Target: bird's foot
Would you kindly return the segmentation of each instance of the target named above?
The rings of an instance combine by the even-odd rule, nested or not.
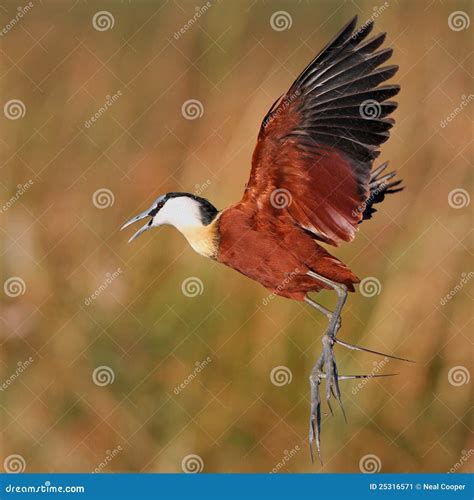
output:
[[[345,421],[346,417],[339,387],[339,377],[333,347],[335,343],[335,338],[329,330],[322,338],[323,350],[321,355],[314,366],[310,376],[311,394],[311,408],[309,438],[309,443],[312,462],[313,460],[313,443],[315,444],[319,458],[322,464],[320,445],[321,409],[321,402],[319,390],[322,379],[325,379],[325,385],[326,399],[331,415],[333,412],[330,402],[332,396],[339,402]]]
[[[335,344],[338,344],[349,349],[367,352],[393,359],[404,361],[413,362],[414,361],[386,354],[363,347],[359,346],[337,339],[336,335],[341,325],[340,315],[336,315],[328,312],[329,325],[325,334],[322,338],[323,349],[319,358],[313,367],[310,377],[311,393],[311,407],[309,437],[309,444],[311,459],[314,462],[313,450],[315,445],[321,464],[322,464],[320,441],[321,441],[321,409],[320,386],[323,379],[325,380],[325,385],[326,401],[329,409],[332,415],[331,398],[334,397],[340,406],[345,420],[347,421],[342,401],[339,385],[340,380],[383,377],[397,375],[395,374],[344,375],[339,376],[333,349]]]
[[[335,337],[329,334],[325,334],[322,339],[323,347],[322,355],[323,359],[323,374],[325,379],[326,399],[331,414],[333,414],[330,402],[331,396],[337,400],[341,408],[345,421],[346,417],[342,401],[339,386],[339,377],[334,353],[333,349],[335,342]]]

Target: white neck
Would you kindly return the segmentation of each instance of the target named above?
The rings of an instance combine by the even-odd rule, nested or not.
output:
[[[214,257],[217,250],[217,226],[214,221],[208,225],[204,225],[202,221],[199,202],[189,197],[183,196],[174,198],[170,198],[153,219],[153,226],[172,225],[184,235],[191,246],[196,252],[207,257]]]

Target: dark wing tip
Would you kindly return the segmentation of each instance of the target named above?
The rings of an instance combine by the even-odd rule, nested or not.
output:
[[[354,15],[354,17],[344,25],[344,26],[335,37],[336,38],[341,34],[347,31],[353,32],[357,24],[358,20],[358,15]],[[350,27],[350,31],[349,29]]]
[[[371,20],[362,25],[360,28],[355,31],[351,38],[355,43],[356,44],[363,40],[370,34],[374,27],[374,22]]]

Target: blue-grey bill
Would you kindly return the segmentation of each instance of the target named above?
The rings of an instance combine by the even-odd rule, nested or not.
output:
[[[152,227],[150,224],[151,220],[150,222],[148,222],[133,235],[128,241],[129,244],[144,232]]]
[[[134,217],[127,222],[122,226],[120,230],[122,230],[134,223],[139,221],[147,217],[150,217],[149,213],[151,209],[148,209]],[[149,221],[131,237],[128,241],[128,243],[129,243],[135,239],[144,232],[151,227],[150,222],[152,221]]]
[[[134,223],[145,218],[145,217],[149,216],[150,209],[148,209],[134,217],[128,221],[124,224],[122,226],[120,229],[121,230],[125,229],[125,228]]]

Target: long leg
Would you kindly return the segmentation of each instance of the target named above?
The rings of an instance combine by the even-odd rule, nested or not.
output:
[[[334,338],[337,332],[336,326],[340,321],[340,316],[347,297],[347,287],[343,284],[337,283],[331,280],[312,271],[308,271],[307,274],[311,277],[322,282],[335,290],[338,296],[338,301],[335,310],[331,315],[330,322],[326,333]],[[321,309],[323,307],[318,304]]]
[[[322,353],[318,360],[313,367],[310,378],[311,390],[311,408],[309,441],[311,452],[311,457],[313,458],[312,450],[313,442],[315,441],[318,454],[321,461],[320,443],[321,403],[319,393],[319,388],[322,378],[325,378],[326,394],[326,399],[331,413],[333,412],[330,403],[331,394],[336,398],[345,416],[339,387],[337,367],[333,350],[336,335],[341,323],[340,316],[347,297],[347,288],[343,285],[332,281],[309,270],[308,275],[328,285],[335,290],[338,296],[338,301],[334,313],[328,310],[319,304],[306,297],[305,301],[313,307],[317,309],[328,317],[329,323],[326,331],[322,339],[323,347]]]
[[[304,301],[319,311],[324,315],[330,320],[332,316],[332,312],[316,302],[307,296],[305,296]]]
[[[329,319],[327,320],[331,320],[332,318],[333,313],[329,310],[325,308],[325,307],[314,301],[309,297],[305,295],[304,301],[319,311]],[[337,330],[339,330],[341,323],[340,318],[337,324]]]
[[[414,362],[407,359],[385,354],[341,341],[336,336],[341,324],[341,313],[347,297],[347,286],[337,283],[312,271],[307,271],[309,276],[324,283],[334,289],[339,297],[333,313],[308,297],[305,297],[305,302],[320,311],[330,320],[326,331],[322,338],[323,350],[317,361],[314,365],[310,376],[311,394],[311,408],[309,442],[312,461],[313,459],[313,442],[315,442],[318,454],[321,462],[320,443],[321,411],[321,402],[319,392],[319,388],[322,379],[325,379],[326,391],[326,398],[329,408],[332,414],[330,402],[331,395],[337,399],[345,419],[346,417],[342,403],[338,380],[345,380],[359,378],[370,378],[395,375],[396,374],[378,375],[353,375],[339,376],[333,350],[335,343],[350,349],[363,351],[403,361]]]
[[[328,327],[322,339],[323,346],[324,370],[326,377],[326,399],[330,408],[330,399],[332,394],[337,399],[345,419],[345,414],[339,387],[338,372],[335,357],[333,351],[336,336],[341,320],[340,318],[342,310],[347,298],[347,286],[333,281],[312,271],[308,271],[308,275],[332,287],[336,292],[338,296],[337,306],[331,316]]]

